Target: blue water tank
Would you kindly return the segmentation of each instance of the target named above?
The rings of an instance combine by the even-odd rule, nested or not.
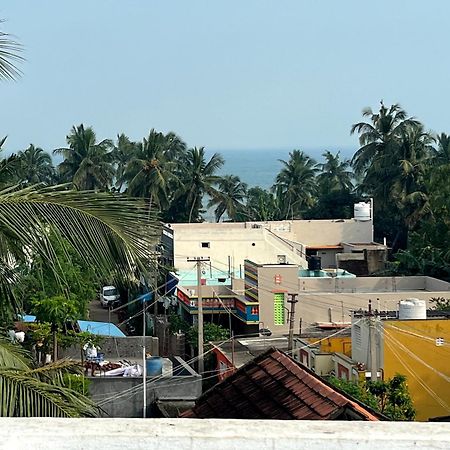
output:
[[[157,356],[151,356],[153,357],[148,357],[146,360],[146,364],[147,376],[157,376],[162,374],[162,368],[163,362],[161,357]]]

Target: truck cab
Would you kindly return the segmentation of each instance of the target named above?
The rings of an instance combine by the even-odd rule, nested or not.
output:
[[[117,303],[120,298],[120,296],[118,291],[116,287],[114,286],[104,286],[101,290],[100,296],[100,300],[102,307],[106,308],[111,307],[116,301]]]

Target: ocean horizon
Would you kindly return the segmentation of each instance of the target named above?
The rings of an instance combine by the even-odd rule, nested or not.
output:
[[[250,187],[258,186],[265,189],[269,189],[274,183],[277,175],[282,167],[280,160],[289,161],[289,154],[293,149],[250,149],[244,150],[232,149],[228,150],[224,149],[218,150],[206,149],[206,154],[208,159],[215,153],[220,153],[226,162],[219,171],[219,175],[236,175]],[[327,147],[323,149],[302,149],[306,154],[318,162],[322,162],[323,158],[322,154],[327,150],[335,154],[338,150],[342,159],[350,159],[356,149],[339,149]]]

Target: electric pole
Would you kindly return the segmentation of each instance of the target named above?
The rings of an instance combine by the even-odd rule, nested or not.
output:
[[[209,261],[210,259],[209,257],[205,258],[199,257],[194,258],[188,258],[187,261],[190,262],[195,262],[197,267],[197,297],[198,319],[198,371],[200,375],[203,375],[204,369],[204,357],[203,355],[204,351],[203,320],[203,304],[202,295],[201,272],[201,263]]]
[[[159,297],[158,288],[158,271],[159,270],[155,269],[153,280],[154,284],[154,299],[153,297],[154,303],[154,326],[153,324],[154,332],[155,337],[156,335],[156,319],[158,311],[158,295]],[[157,267],[157,265],[154,266]]]
[[[293,347],[294,326],[295,322],[295,306],[298,301],[296,298],[299,295],[296,293],[290,293],[292,294],[288,294],[289,298],[287,302],[291,304],[290,312],[289,325],[288,351],[292,351]]]
[[[142,335],[143,343],[142,347],[143,355],[143,418],[146,418],[147,406],[147,392],[146,388],[147,378],[146,352],[146,301],[145,297],[142,299],[143,329]]]
[[[372,310],[371,300],[369,300],[369,337],[370,355],[371,377],[371,382],[376,382],[378,378],[377,356],[376,339],[376,325],[375,316]]]

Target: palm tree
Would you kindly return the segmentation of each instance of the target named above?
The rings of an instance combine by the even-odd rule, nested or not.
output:
[[[379,112],[375,114],[370,107],[363,110],[363,117],[369,117],[370,122],[360,122],[353,125],[351,129],[351,134],[355,133],[359,133],[359,141],[361,146],[352,158],[352,164],[357,174],[366,173],[376,162],[378,166],[384,164],[387,166],[396,155],[399,143],[399,138],[405,127],[417,125],[420,123],[415,119],[407,116],[406,111],[401,108],[397,103],[387,108],[381,101]]]
[[[217,191],[214,186],[220,181],[220,177],[216,173],[224,165],[224,160],[220,154],[214,153],[208,162],[206,160],[204,147],[189,149],[182,162],[182,182],[183,186],[182,191],[182,196],[185,201],[186,210],[189,210],[188,218],[188,222],[199,221],[202,205],[203,196],[206,194],[213,198],[217,198]]]
[[[55,178],[55,171],[52,162],[51,156],[42,149],[43,148],[36,147],[31,143],[30,146],[25,150],[18,153],[18,157],[20,162],[20,168],[21,178],[29,185],[43,182],[49,184],[53,182]]]
[[[113,159],[113,155],[110,150],[112,143],[108,138],[98,143],[96,141],[96,135],[94,131],[90,126],[86,128],[82,124],[77,127],[73,126],[71,132],[67,137],[68,147],[55,149],[54,154],[62,155],[65,159],[58,166],[59,171],[62,182],[72,182],[80,190],[107,190],[111,186],[114,175]]]
[[[117,136],[117,143],[114,147],[113,152],[113,159],[116,166],[115,177],[116,182],[115,184],[118,191],[121,192],[123,185],[125,181],[125,172],[128,164],[131,162],[135,155],[137,148],[137,144],[133,142],[123,133]]]
[[[56,234],[68,242],[87,264],[91,265],[99,275],[124,280],[136,280],[142,275],[148,277],[149,268],[152,264],[154,245],[158,238],[158,227],[153,216],[149,214],[143,202],[122,196],[113,196],[107,193],[82,192],[69,190],[67,185],[48,187],[36,186],[24,188],[10,186],[0,191],[0,319],[3,328],[12,323],[12,316],[22,312],[20,299],[15,297],[13,289],[20,276],[18,269],[21,261],[26,264],[38,254],[53,269],[56,278],[65,276],[58,269],[58,259],[50,237]],[[4,356],[8,354],[8,346],[2,341],[0,345],[0,384],[2,388],[2,399],[1,416],[95,416],[97,411],[89,400],[68,388],[63,381],[63,374],[76,370],[74,364],[64,362],[36,369],[22,357],[21,367],[17,367]]]
[[[153,256],[153,246],[156,241],[159,227],[155,222],[155,216],[150,214],[142,201],[121,196],[113,196],[107,193],[83,192],[68,190],[66,185],[47,187],[33,186],[21,189],[12,187],[0,191],[0,311],[4,321],[11,317],[11,313],[21,313],[21,301],[14,296],[13,288],[18,276],[17,270],[19,261],[27,262],[35,255],[39,255],[54,271],[56,280],[65,275],[57,270],[58,262],[51,238],[54,232],[69,243],[77,254],[100,275],[106,278],[112,277],[122,280],[132,280],[139,276],[139,272],[146,273]]]
[[[218,223],[225,212],[230,219],[234,221],[240,220],[238,218],[242,215],[244,207],[243,200],[245,199],[247,187],[246,183],[243,183],[238,176],[230,175],[224,175],[218,182],[217,192],[212,195],[216,195],[208,202],[208,208],[215,206],[215,218]]]
[[[445,133],[441,133],[437,138],[438,146],[434,153],[434,163],[438,165],[450,164],[450,136]]]
[[[252,187],[247,192],[247,201],[245,206],[245,210],[242,214],[246,220],[257,221],[265,221],[280,220],[282,216],[281,215],[280,207],[276,197],[270,192],[258,187]]]
[[[99,409],[91,400],[80,393],[71,389],[68,385],[67,378],[71,376],[80,374],[80,365],[72,361],[63,360],[40,367],[34,365],[28,353],[18,344],[14,344],[0,337],[0,384],[2,388],[2,399],[0,410],[0,417],[98,417]]]
[[[422,125],[407,126],[402,132],[402,137],[399,149],[399,174],[393,182],[391,196],[398,207],[408,228],[412,229],[422,217],[430,211],[426,184],[427,180],[427,170],[432,156],[434,138],[429,133],[425,132]]]
[[[334,155],[327,150],[323,155],[325,159],[324,163],[318,165],[321,172],[317,177],[322,193],[328,193],[332,191],[351,191],[353,188],[353,184],[352,179],[353,175],[352,171],[348,170],[350,166],[350,162],[347,160],[341,161],[339,151]]]
[[[294,150],[289,154],[290,158],[289,161],[279,160],[283,165],[283,167],[277,176],[275,184],[272,188],[276,194],[278,200],[282,206],[283,214],[285,218],[300,218],[304,210],[308,207],[312,206],[317,187],[315,175],[317,171],[316,161],[308,156],[303,152],[299,150]]]
[[[379,113],[373,113],[370,108],[363,111],[363,115],[370,118],[370,122],[361,122],[352,126],[351,132],[359,133],[360,148],[355,154],[352,161],[356,174],[363,179],[358,189],[359,192],[374,197],[375,227],[379,234],[379,238],[388,237],[395,250],[399,247],[403,249],[406,245],[408,227],[405,221],[405,216],[399,214],[397,198],[393,198],[394,193],[399,192],[398,187],[394,187],[402,177],[402,161],[407,160],[404,154],[406,142],[410,137],[411,130],[421,129],[421,124],[416,119],[409,117],[405,111],[397,104],[387,107],[381,102]]]
[[[2,147],[6,141],[7,137],[3,137],[5,138],[0,139],[0,189],[4,188],[4,187],[15,183],[19,181],[18,176],[19,167],[20,163],[16,155],[13,154],[5,158],[1,158]]]
[[[0,80],[14,80],[18,78],[21,74],[21,72],[18,68],[16,64],[18,62],[23,62],[25,59],[18,54],[22,51],[22,46],[11,38],[11,36],[7,33],[0,31]],[[0,25],[4,21],[0,20]]]
[[[124,177],[128,184],[127,193],[132,196],[141,197],[148,199],[149,205],[155,204],[160,210],[169,205],[169,183],[173,182],[175,177],[176,161],[184,154],[186,146],[184,142],[175,134],[171,132],[167,134],[162,133],[152,129],[147,138],[143,139],[142,143],[138,144],[133,157],[125,169]]]

